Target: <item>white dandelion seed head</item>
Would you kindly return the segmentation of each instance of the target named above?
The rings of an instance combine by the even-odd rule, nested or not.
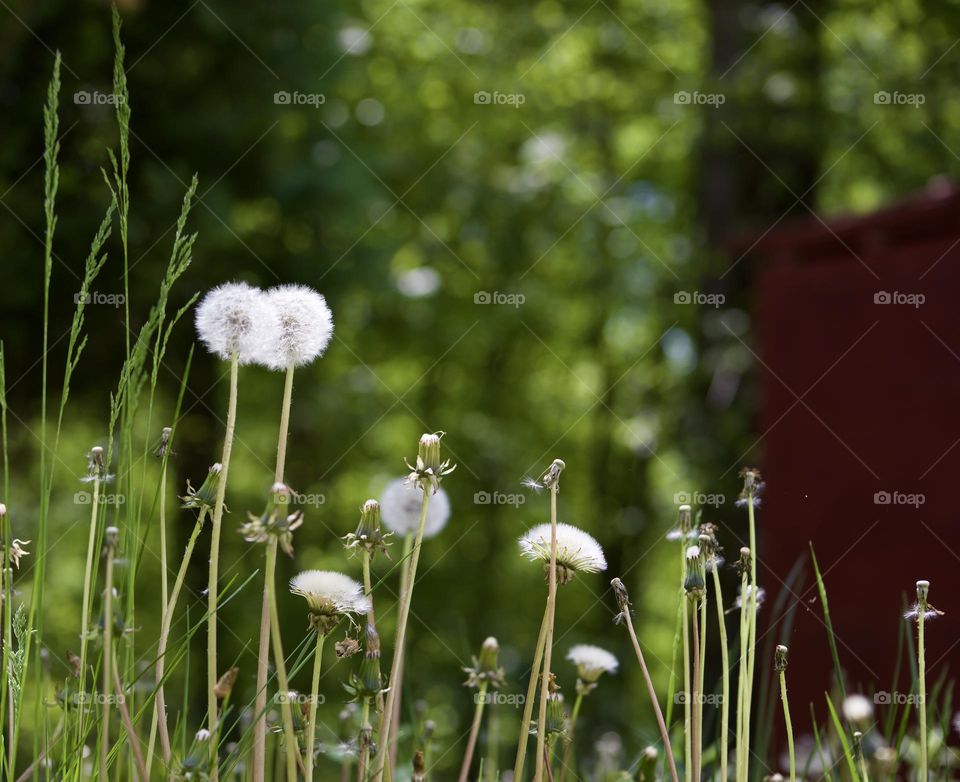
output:
[[[273,287],[263,294],[267,305],[276,316],[277,328],[273,340],[261,342],[259,350],[254,360],[272,370],[284,370],[291,366],[297,367],[307,365],[323,354],[332,337],[334,325],[331,312],[323,295],[306,286],[292,284]]]
[[[196,742],[207,742],[210,738],[210,731],[206,729],[199,729],[195,735]]]
[[[734,608],[740,608],[745,604],[749,606],[751,599],[753,590],[753,586],[748,584],[745,590],[736,597]],[[758,612],[766,597],[766,591],[763,587],[758,587],[756,593],[756,603]]]
[[[258,289],[241,282],[220,285],[209,291],[196,308],[195,323],[198,336],[210,352],[227,361],[236,352],[239,362],[245,364],[254,361],[262,346],[276,339],[278,324],[273,309],[267,305],[264,293]]]
[[[590,573],[606,570],[607,564],[602,548],[594,538],[584,531],[570,524],[558,523],[556,532],[557,554],[557,563],[574,571]],[[531,560],[550,561],[551,547],[551,524],[545,523],[531,528],[518,541],[522,555]]]
[[[701,553],[700,546],[696,545],[692,545],[687,547],[685,556],[688,560],[695,559],[699,558]]]
[[[873,716],[873,703],[865,696],[861,694],[851,694],[842,702],[842,711],[846,720],[852,723],[861,723],[870,720]]]
[[[421,487],[409,484],[405,477],[393,481],[386,487],[380,500],[381,518],[384,525],[398,536],[403,536],[416,533],[418,529],[423,493]],[[442,488],[431,495],[424,527],[424,539],[432,538],[441,532],[449,520],[451,510],[448,496]]]
[[[314,613],[329,615],[338,615],[350,613],[362,614],[370,611],[371,601],[365,596],[363,585],[343,573],[332,571],[308,570],[295,575],[290,582],[290,591],[305,598]]]
[[[587,644],[579,644],[571,647],[567,654],[566,659],[574,664],[577,668],[579,677],[588,682],[594,682],[604,673],[614,673],[618,670],[619,664],[617,658],[611,653],[603,648]]]

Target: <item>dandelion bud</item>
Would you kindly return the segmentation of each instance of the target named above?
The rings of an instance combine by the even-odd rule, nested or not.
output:
[[[692,528],[692,514],[691,505],[685,504],[678,507],[678,525],[683,533],[685,533]]]
[[[485,682],[496,689],[505,685],[505,671],[498,665],[499,645],[496,639],[489,636],[483,643],[479,658],[475,656],[472,659],[473,663],[472,667],[465,667],[464,671],[468,674],[468,678],[464,685],[470,687],[478,687]]]
[[[413,772],[412,777],[413,782],[422,782],[426,777],[426,771],[424,753],[422,750],[417,750],[414,755],[412,763]]]
[[[187,494],[181,498],[182,502],[182,508],[187,509],[204,510],[211,511],[215,505],[222,468],[221,463],[215,463],[209,468],[208,473],[199,489],[194,489],[187,481]]]
[[[775,650],[775,671],[778,673],[784,672],[787,666],[788,647],[784,645],[778,645]]]
[[[116,548],[119,543],[119,535],[120,533],[118,527],[110,526],[105,529],[104,536],[106,546],[110,548]]]
[[[698,599],[702,597],[705,591],[705,581],[703,561],[701,550],[699,546],[694,545],[687,548],[686,553],[686,561],[687,573],[684,582],[684,587],[689,598],[694,599]]]
[[[373,624],[368,623],[365,632],[365,651],[357,673],[351,676],[351,680],[347,687],[348,691],[356,698],[376,698],[383,690],[384,682],[380,666],[381,652],[379,636]]]
[[[379,550],[388,556],[386,539],[391,533],[384,535],[381,529],[380,519],[381,511],[380,505],[375,499],[368,499],[361,508],[360,520],[354,533],[347,534],[343,540],[346,549],[351,553],[359,549],[368,552],[371,556]]]
[[[610,583],[619,609],[619,613],[613,621],[618,622],[630,615],[630,604],[627,589],[620,578],[613,578]]]
[[[567,726],[567,716],[564,707],[564,703],[563,696],[557,692],[551,692],[548,697],[546,714],[545,731],[547,735],[561,735],[565,734]],[[556,686],[551,673],[550,681],[551,685]]]
[[[426,433],[421,436],[418,448],[418,454],[415,467],[411,467],[411,472],[408,478],[409,482],[418,486],[424,491],[430,490],[435,493],[439,490],[440,480],[446,475],[453,471],[454,467],[448,460],[441,461],[441,452],[440,445],[444,432]]]
[[[740,554],[738,562],[736,564],[737,569],[741,575],[750,571],[751,563],[751,550],[747,547],[741,547],[739,554]]]
[[[917,597],[918,601],[925,604],[928,596],[930,583],[926,580],[918,580],[916,583]]]
[[[218,699],[223,700],[229,696],[236,681],[239,673],[239,668],[235,666],[229,669],[219,678],[214,687],[214,694]]]
[[[652,746],[648,746],[641,752],[639,766],[636,778],[639,782],[653,782],[656,778],[656,767],[659,754],[657,749]]]

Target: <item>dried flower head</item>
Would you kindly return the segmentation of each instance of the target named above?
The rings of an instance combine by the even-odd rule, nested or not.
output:
[[[704,563],[706,572],[711,573],[718,570],[723,566],[724,562],[722,555],[722,550],[717,539],[717,526],[712,523],[705,523],[700,525],[699,539],[699,543],[704,556]]]
[[[342,618],[351,614],[366,614],[370,609],[370,600],[364,593],[364,588],[360,583],[342,573],[331,571],[308,570],[295,575],[290,582],[290,591],[305,598],[308,604],[312,625],[325,635],[329,633]]]
[[[307,365],[323,354],[331,339],[334,326],[331,312],[324,297],[316,291],[304,285],[289,284],[273,287],[262,294],[265,305],[273,312],[277,326],[272,339],[260,342],[254,361],[273,370],[280,370]]]
[[[610,581],[618,607],[618,613],[614,617],[614,623],[619,624],[626,621],[629,617],[631,612],[631,606],[627,589],[621,579],[617,577]]]
[[[918,580],[916,584],[917,601],[904,615],[905,620],[918,621],[922,615],[924,622],[945,614],[928,603],[928,599],[930,583],[925,580]]]
[[[170,439],[173,431],[171,427],[164,427],[161,432],[159,443],[154,452],[156,457],[162,459],[169,454],[174,454],[169,448]]]
[[[785,671],[787,666],[788,658],[788,647],[782,644],[776,646],[774,655],[775,671],[778,673]]]
[[[271,488],[271,497],[263,514],[258,517],[248,511],[248,521],[240,526],[239,532],[248,543],[267,543],[271,537],[276,537],[280,548],[289,556],[293,556],[293,532],[303,524],[303,512],[298,510],[288,514],[286,511],[292,498],[290,489],[284,483],[275,483]]]
[[[199,489],[194,489],[188,479],[187,484],[187,494],[181,497],[182,503],[181,507],[185,509],[205,510],[210,511],[214,508],[222,467],[221,463],[216,463],[209,468],[208,473]]]
[[[505,686],[505,671],[498,663],[499,649],[498,641],[493,637],[488,637],[483,643],[479,657],[472,656],[473,665],[462,669],[469,675],[463,686],[478,688],[484,682],[495,689]]]
[[[30,544],[31,540],[26,540],[14,539],[10,545],[9,554],[9,559],[15,568],[19,570],[21,558],[31,555],[24,547]]]
[[[242,365],[255,360],[263,345],[275,342],[278,330],[277,318],[274,308],[268,305],[263,292],[244,283],[240,282],[221,285],[208,292],[197,307],[195,321],[198,336],[210,352],[225,360],[230,360],[234,353]]]
[[[760,506],[760,496],[766,486],[758,469],[751,467],[745,467],[740,470],[739,474],[743,481],[743,487],[737,502],[738,508],[752,503],[754,507]]]
[[[565,468],[565,462],[560,459],[555,459],[547,469],[539,478],[535,479],[527,477],[522,480],[523,485],[534,490],[535,492],[539,492],[545,489],[550,489],[555,488],[559,493],[559,481],[560,475]]]
[[[380,521],[381,510],[380,505],[376,500],[368,499],[360,509],[361,517],[355,532],[347,534],[343,539],[345,548],[351,555],[360,549],[373,556],[378,550],[389,558],[386,539],[393,533],[383,533],[381,528]]]
[[[358,672],[351,675],[350,682],[344,686],[354,699],[369,698],[375,698],[386,691],[380,665],[381,652],[379,636],[374,626],[368,623],[366,626],[363,658],[360,664]]]
[[[679,541],[685,543],[698,537],[699,533],[692,523],[692,513],[690,505],[684,504],[679,506],[677,525],[667,533],[666,539],[670,541]]]
[[[455,467],[449,459],[441,460],[441,440],[445,432],[424,433],[419,440],[418,453],[415,466],[407,465],[410,470],[407,480],[412,486],[416,486],[425,491],[429,489],[434,494],[438,492],[442,478],[454,471]]]
[[[556,525],[556,558],[558,583],[569,583],[577,572],[592,573],[606,570],[607,564],[602,548],[594,538],[584,531],[570,524],[561,523]],[[548,570],[551,557],[551,523],[544,523],[531,528],[518,541],[522,555],[531,560],[543,560]]]
[[[406,479],[398,479],[390,483],[385,489],[380,502],[381,518],[385,526],[397,535],[405,536],[409,534],[415,534],[418,528],[423,495],[423,490],[417,486],[411,486]],[[424,526],[424,539],[432,538],[441,532],[446,525],[450,515],[450,503],[447,494],[441,489],[431,497]]]
[[[230,668],[219,678],[214,687],[214,696],[221,700],[228,698],[231,693],[234,685],[238,677],[239,671],[239,667],[234,666]]]
[[[88,454],[88,465],[87,476],[82,479],[82,482],[87,483],[97,481],[101,483],[109,483],[115,477],[107,472],[107,466],[105,463],[103,447],[97,446],[93,446]]]
[[[862,723],[867,722],[872,719],[874,712],[873,703],[865,696],[861,694],[850,694],[844,700],[842,706],[842,711],[845,719],[852,723]]]
[[[600,647],[586,644],[578,644],[569,649],[566,658],[576,666],[578,678],[578,695],[582,689],[584,694],[593,689],[598,679],[605,673],[614,673],[618,670],[619,664],[617,658],[610,652]],[[581,681],[585,686],[581,688]]]

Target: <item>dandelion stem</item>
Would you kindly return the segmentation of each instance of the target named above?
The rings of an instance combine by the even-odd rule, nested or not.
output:
[[[264,782],[265,775],[267,689],[268,669],[269,665],[270,611],[269,586],[265,580],[262,602],[259,635],[256,692],[254,712],[256,716],[252,754],[253,782]],[[284,477],[290,411],[292,396],[294,367],[290,366],[286,370],[280,421],[274,479],[276,483],[282,482]],[[267,543],[268,551],[272,548],[275,559],[278,542],[275,537]]]
[[[549,618],[549,607],[545,606],[544,614],[539,633],[526,694],[518,741],[517,753],[514,766],[514,780],[521,782],[529,736],[532,712],[546,637],[547,625]]]
[[[367,766],[369,761],[370,737],[372,730],[369,718],[371,697],[364,697],[361,711],[360,746],[360,751],[358,759],[358,767],[357,782],[365,782]]]
[[[296,782],[298,759],[298,748],[293,726],[291,705],[288,698],[289,686],[278,616],[275,583],[275,576],[277,553],[276,544],[267,548],[265,575],[268,593],[271,638],[279,688],[284,697],[281,700],[281,708],[286,756],[287,782]]]
[[[230,357],[230,383],[225,435],[221,459],[221,469],[212,521],[208,587],[207,648],[207,685],[208,729],[212,739],[218,735],[218,704],[214,689],[219,677],[217,665],[218,580],[220,539],[227,481],[235,429],[238,386],[238,355],[235,351]],[[210,782],[218,782],[218,741],[210,740]]]
[[[918,705],[920,728],[920,758],[919,781],[927,782],[928,778],[927,766],[928,762],[927,747],[926,688],[925,653],[925,637],[924,633],[925,623],[926,605],[920,604],[918,611],[917,623],[918,629],[918,683],[920,696]]]
[[[746,615],[748,601],[747,596],[748,582],[748,574],[745,568],[741,576],[739,629],[740,653],[738,672],[738,690],[736,738],[736,776],[737,782],[746,782],[744,765],[745,761],[744,744],[744,706],[746,685],[748,652],[747,653],[748,635]]]
[[[684,769],[686,782],[691,782],[693,769],[692,754],[691,705],[690,655],[689,602],[687,598],[684,584],[686,580],[688,567],[685,554],[681,585],[682,627],[683,662],[684,720]]]
[[[108,778],[107,765],[107,759],[109,748],[109,700],[106,696],[111,690],[112,654],[113,608],[112,602],[113,592],[113,579],[115,546],[108,540],[105,576],[104,606],[103,619],[103,679],[102,686],[103,702],[101,708],[101,719],[99,743],[100,747],[100,782],[107,782]]]
[[[757,570],[758,551],[757,547],[755,513],[755,499],[752,493],[748,498],[749,537],[751,554],[750,559],[750,581],[749,610],[747,618],[749,638],[748,643],[748,675],[745,686],[744,711],[744,745],[743,749],[744,761],[744,774],[749,776],[749,754],[751,727],[752,699],[755,670],[758,597]]]
[[[550,486],[551,537],[548,576],[547,620],[545,637],[537,730],[537,760],[535,768],[534,782],[542,782],[544,769],[547,703],[549,696],[549,680],[551,672],[553,637],[557,592],[557,496],[559,485],[558,481],[553,481]]]
[[[695,782],[700,782],[701,742],[701,737],[699,732],[701,723],[700,716],[702,708],[700,653],[701,648],[698,615],[698,606],[695,601],[690,604],[692,620],[692,641],[693,651],[691,721],[692,734],[691,738],[692,750],[691,754],[692,778]]]
[[[411,552],[405,588],[401,596],[398,618],[394,657],[389,680],[389,689],[381,721],[380,746],[374,771],[374,782],[381,782],[389,752],[391,736],[391,717],[394,711],[397,691],[394,686],[401,680],[403,655],[396,653],[404,647],[406,630],[415,583],[420,552],[430,500],[430,488],[424,485],[418,528]]]
[[[403,691],[403,672],[405,664],[405,649],[406,641],[403,646],[398,646],[394,653],[400,657],[400,677],[395,683],[391,681],[390,686],[396,690],[396,700],[391,720],[391,735],[398,735]],[[404,538],[401,562],[408,563],[412,550],[414,534],[409,532]],[[398,743],[394,742],[390,750],[388,766],[388,771],[396,767]],[[406,564],[401,568],[400,581],[400,595],[404,593],[406,589],[407,578],[409,574]]]
[[[575,737],[575,728],[579,713],[583,700],[583,691],[578,692],[570,715],[568,731],[568,738],[561,764],[559,782],[564,782],[572,754]]]
[[[118,707],[128,738],[128,743],[131,749],[139,776],[141,780],[149,780],[149,776],[143,759],[140,740],[135,731],[125,700],[122,683],[115,658],[113,664],[113,677]]]
[[[789,757],[790,782],[795,782],[796,778],[796,763],[793,732],[788,700],[785,674],[785,670],[779,671],[779,682],[780,692],[784,715],[785,726],[787,737]]]
[[[621,614],[627,627],[646,685],[653,706],[663,742],[664,748],[673,782],[679,782],[677,770],[669,736],[653,683],[643,657],[642,651],[633,625],[629,610],[624,610]]]
[[[484,708],[486,701],[486,697],[488,682],[482,680],[475,695],[475,707],[473,719],[466,749],[460,771],[458,782],[467,782],[472,761],[481,725]]]
[[[326,635],[318,631],[314,659],[311,692],[308,708],[308,721],[306,739],[305,754],[306,778],[307,782],[312,782],[315,752],[316,719],[319,685],[322,661],[322,651]]]
[[[177,604],[196,541],[202,529],[207,513],[207,508],[201,508],[197,521],[185,548],[184,554],[167,603],[162,620],[157,654],[156,677],[157,682],[156,705],[157,724],[164,763],[169,766],[172,754],[167,722],[164,685],[167,646],[171,627]],[[147,780],[152,766],[152,741],[148,749]]]
[[[720,773],[721,782],[727,782],[728,752],[729,693],[729,666],[724,608],[720,580],[717,567],[713,567],[712,570],[715,589],[722,665],[722,690],[720,746],[719,751]]]
[[[85,690],[89,621],[91,597],[91,585],[97,539],[98,515],[100,496],[100,475],[95,473],[93,481],[93,490],[91,506],[91,515],[84,578],[81,619],[80,658],[81,662],[80,673],[80,695],[84,696]],[[82,715],[78,720],[82,736],[82,728],[83,720]]]

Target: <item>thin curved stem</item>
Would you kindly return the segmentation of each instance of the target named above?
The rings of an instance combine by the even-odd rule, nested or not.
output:
[[[575,729],[583,699],[583,691],[578,692],[570,715],[567,742],[561,763],[561,769],[559,777],[559,782],[564,782],[570,761],[573,756],[573,749],[575,738]]]
[[[391,687],[396,688],[396,699],[391,720],[391,735],[398,735],[403,693],[403,674],[405,663],[405,653],[406,639],[403,646],[398,648],[394,651],[400,658],[400,676],[396,682],[391,682]],[[410,533],[404,536],[404,541],[401,561],[405,565],[401,568],[400,579],[400,594],[405,593],[407,580],[409,573],[407,565],[412,551],[414,534]],[[394,742],[390,749],[389,761],[387,767],[388,771],[396,766],[398,742]]]
[[[109,716],[110,700],[106,695],[111,691],[112,651],[113,607],[112,602],[113,592],[114,546],[108,545],[107,552],[104,601],[103,657],[102,661],[103,671],[101,717],[100,736],[99,740],[100,748],[100,782],[108,782],[107,758],[109,749]]]
[[[796,778],[796,763],[793,732],[788,700],[785,675],[785,671],[781,670],[778,675],[781,699],[783,708],[785,725],[788,745],[790,782],[795,782]]]
[[[918,682],[920,699],[919,706],[920,740],[920,758],[919,779],[923,782],[928,782],[928,762],[926,696],[925,645],[925,638],[924,634],[926,606],[921,605],[918,614]]]
[[[274,662],[276,667],[279,689],[285,695],[280,701],[283,726],[286,761],[287,782],[296,782],[298,759],[298,748],[293,726],[291,705],[287,696],[289,686],[277,611],[275,580],[277,549],[275,545],[267,548],[266,575],[270,620],[270,625]]]
[[[236,414],[238,387],[238,356],[235,352],[230,358],[230,385],[225,436],[221,459],[221,473],[218,485],[212,523],[208,586],[207,651],[207,689],[208,727],[211,737],[218,737],[218,706],[215,687],[219,677],[217,666],[218,579],[220,539],[228,474],[236,423]],[[218,741],[210,740],[210,782],[218,782]]]
[[[486,700],[487,687],[488,685],[486,681],[482,681],[475,695],[475,709],[472,723],[467,745],[461,767],[458,782],[467,782],[472,761],[482,721],[482,717]]]
[[[692,713],[691,718],[692,734],[691,738],[692,750],[691,756],[692,770],[691,774],[694,782],[700,782],[701,744],[700,727],[701,723],[700,714],[702,710],[702,697],[700,671],[701,647],[698,614],[699,608],[696,603],[691,603],[693,654],[693,661],[692,676],[693,680],[691,709]]]
[[[544,614],[539,633],[526,694],[518,741],[517,753],[514,765],[514,780],[521,782],[529,736],[533,705],[535,701],[536,691],[546,638],[547,626],[549,619],[549,607],[545,606]]]
[[[424,530],[430,499],[430,492],[424,489],[421,505],[421,510],[417,533],[414,542],[408,567],[408,574],[406,588],[402,594],[398,619],[395,650],[403,649],[405,641],[406,629],[411,605]],[[395,651],[389,682],[390,685],[381,721],[380,746],[374,771],[374,782],[381,782],[390,748],[392,715],[394,711],[397,691],[394,686],[400,679],[401,675],[402,656]]]
[[[86,671],[87,665],[88,631],[90,619],[92,582],[98,529],[98,516],[100,496],[100,476],[95,474],[93,484],[93,492],[91,506],[91,515],[85,566],[81,616],[80,661],[80,697],[84,698],[86,691]],[[84,710],[80,709],[78,715],[78,740],[82,740],[84,733]]]
[[[717,567],[713,567],[712,571],[715,590],[721,654],[722,670],[721,730],[720,739],[719,758],[720,766],[720,781],[726,782],[728,765],[729,689],[729,665],[724,608],[720,580]]]
[[[315,753],[314,745],[315,739],[317,706],[320,676],[322,663],[322,653],[325,637],[323,633],[318,632],[314,660],[311,691],[308,707],[308,719],[305,752],[306,781],[312,782],[313,778],[314,759]]]
[[[265,782],[267,688],[270,638],[270,615],[268,586],[265,581],[262,599],[259,634],[256,691],[254,711],[256,717],[252,753],[253,782]],[[283,481],[284,476],[293,382],[294,369],[291,365],[286,370],[280,420],[274,480],[278,483]],[[276,556],[277,541],[274,537],[267,543],[268,549],[272,547]]]
[[[541,683],[537,732],[537,750],[534,782],[542,782],[546,755],[545,751],[547,702],[549,695],[549,685],[552,662],[553,630],[555,621],[557,590],[557,502],[558,482],[554,481],[550,487],[551,509],[551,535],[548,577],[547,623],[543,657],[543,667]]]

